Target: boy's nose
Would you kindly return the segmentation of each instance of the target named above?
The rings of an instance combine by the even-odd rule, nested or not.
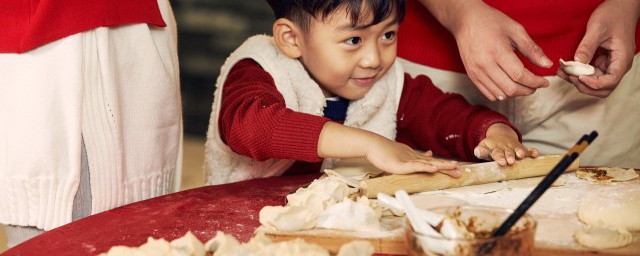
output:
[[[380,50],[376,47],[369,47],[369,49],[367,49],[360,62],[361,67],[364,68],[377,68],[379,67],[381,63]]]

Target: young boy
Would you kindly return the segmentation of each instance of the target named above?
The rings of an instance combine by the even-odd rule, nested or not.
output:
[[[457,162],[432,158],[432,152],[440,156],[469,160],[477,158],[497,160],[501,165],[512,164],[517,159],[537,155],[537,150],[525,148],[519,141],[519,135],[505,117],[480,106],[471,106],[459,95],[441,93],[425,76],[413,78],[404,73],[402,67],[396,60],[396,34],[404,13],[404,1],[373,1],[351,0],[336,1],[310,0],[305,1],[269,0],[277,19],[273,25],[273,37],[257,36],[250,38],[227,59],[218,78],[206,147],[206,168],[208,184],[217,184],[290,173],[321,171],[320,162],[325,159],[325,167],[331,167],[330,158],[366,157],[374,166],[387,172],[399,174],[418,172],[441,172],[458,178]]]

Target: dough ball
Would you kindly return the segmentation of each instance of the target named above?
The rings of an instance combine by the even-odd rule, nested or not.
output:
[[[621,229],[611,228],[603,226],[587,226],[580,229],[575,233],[574,237],[577,242],[584,246],[595,249],[605,249],[616,248],[625,246],[629,244],[633,241],[633,237],[628,231]]]
[[[356,240],[345,244],[341,246],[337,255],[338,256],[369,256],[373,254],[375,252],[373,247],[370,242],[360,240]]]
[[[582,200],[578,210],[578,216],[583,222],[592,225],[598,225],[600,222],[606,225],[631,231],[640,231],[640,188],[635,188],[623,190],[617,190],[610,188],[597,190],[588,195]]]

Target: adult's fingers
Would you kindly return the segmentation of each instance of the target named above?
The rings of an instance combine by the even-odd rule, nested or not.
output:
[[[529,95],[535,92],[535,89],[525,86],[513,81],[505,72],[505,71],[498,66],[496,66],[495,69],[491,70],[488,74],[492,80],[500,89],[505,95],[505,99],[508,97],[512,97]]]
[[[574,55],[574,60],[584,63],[590,63],[597,49],[601,45],[605,38],[602,33],[605,30],[599,29],[590,29],[588,28],[584,36],[578,46]]]
[[[514,44],[515,48],[536,65],[545,68],[549,68],[553,66],[553,62],[545,55],[543,51],[531,38],[527,33],[525,29],[519,24],[513,31],[511,38]]]
[[[608,65],[605,70],[601,70],[602,66],[607,64],[602,63],[601,56],[596,59],[598,62],[596,71],[602,71],[605,73],[601,75],[597,74],[593,76],[582,76],[578,79],[587,86],[593,89],[614,89],[619,83],[623,77],[629,69],[631,65],[631,59],[621,55],[619,56],[612,56]]]
[[[578,90],[581,93],[589,95],[603,98],[608,96],[614,90],[612,89],[607,88],[601,89],[593,89],[582,82],[576,77],[574,76],[569,76],[569,81],[574,84],[574,85]]]
[[[490,98],[489,99],[493,101],[496,100],[495,99],[499,100],[503,100],[507,98],[507,96],[501,89],[489,76],[486,69],[481,72],[477,72],[475,75],[476,79],[480,81],[479,82],[485,86],[485,87],[494,98],[494,100]]]
[[[524,67],[523,63],[517,57],[515,54],[503,54],[498,60],[498,64],[502,70],[506,73],[511,80],[516,83],[530,88],[534,88],[549,87],[549,82],[543,77],[537,76],[530,71]]]

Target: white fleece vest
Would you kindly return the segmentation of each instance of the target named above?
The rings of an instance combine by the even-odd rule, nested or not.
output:
[[[221,107],[223,86],[230,71],[238,62],[244,59],[253,59],[267,72],[273,77],[277,89],[285,99],[286,107],[298,112],[321,116],[326,103],[326,99],[320,87],[308,74],[304,67],[298,60],[289,58],[279,52],[272,38],[264,35],[257,35],[246,40],[225,62],[221,69],[220,75],[217,80],[205,151],[205,171],[208,184],[221,184],[257,178],[276,176],[283,174],[295,161],[290,159],[269,159],[265,161],[257,161],[234,152],[222,141],[218,127],[219,112]],[[386,74],[382,77],[362,99],[350,103],[344,124],[374,132],[390,139],[395,139],[396,133],[396,115],[404,81],[404,74],[401,64],[396,61]],[[332,166],[335,160],[325,159],[323,168]]]

